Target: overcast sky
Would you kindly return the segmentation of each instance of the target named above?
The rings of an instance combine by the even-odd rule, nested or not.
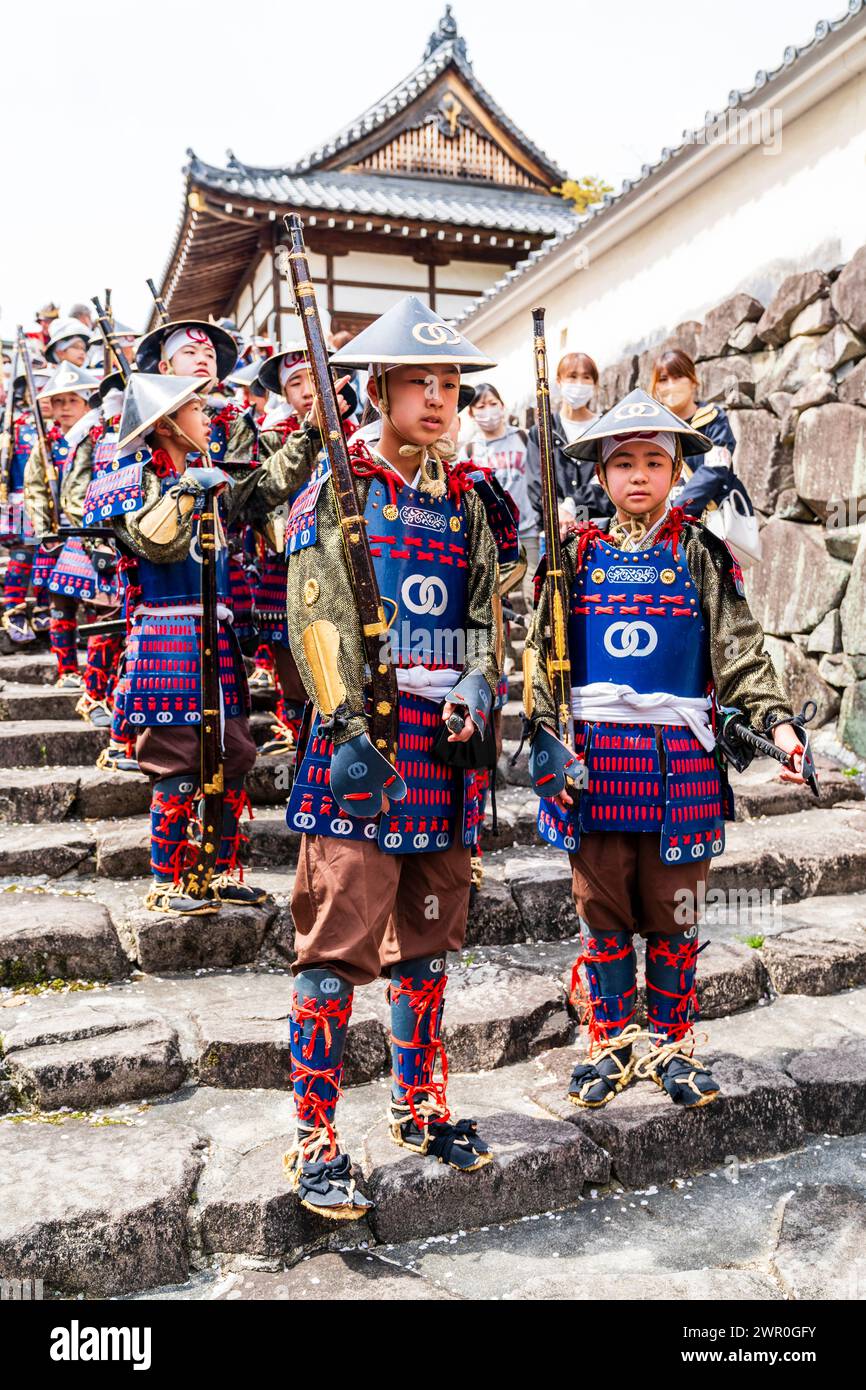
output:
[[[181,209],[182,175],[186,147],[219,164],[228,147],[249,164],[289,165],[372,104],[416,65],[445,5],[443,0],[336,0],[298,6],[290,0],[256,0],[246,7],[235,0],[148,0],[146,5],[118,5],[117,0],[52,0],[14,4],[6,0],[0,21],[3,61],[0,244],[0,333],[8,338],[17,320],[32,322],[35,309],[52,298],[65,314],[72,303],[112,286],[117,318],[143,327],[150,299],[143,280],[162,275]],[[758,69],[777,67],[787,45],[808,42],[818,19],[838,17],[844,0],[532,0],[454,0],[454,12],[478,77],[519,127],[573,176],[598,174],[617,186],[725,103],[732,88],[749,88]]]

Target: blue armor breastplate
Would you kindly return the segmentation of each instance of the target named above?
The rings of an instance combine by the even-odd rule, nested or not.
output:
[[[70,448],[65,436],[60,436],[52,441],[50,446],[53,461],[59,478],[62,478],[64,470],[70,458]]]
[[[620,552],[607,542],[597,541],[588,548],[582,568],[575,577],[569,613],[569,643],[573,685],[582,686],[598,682],[629,685],[639,693],[665,692],[686,697],[701,697],[706,691],[710,676],[707,633],[697,593],[680,546],[657,545],[644,552]]]
[[[189,554],[183,560],[159,564],[139,557],[137,565],[143,604],[180,607],[201,602],[201,565],[198,544],[198,521],[194,525]],[[217,553],[217,598],[227,604],[230,597],[229,562],[229,550],[224,547]],[[163,481],[162,492],[166,491],[175,479],[169,478]]]
[[[117,429],[106,429],[94,446],[92,454],[92,477],[96,480],[112,468],[116,452],[118,437]]]
[[[106,458],[97,472],[96,454],[107,447],[109,436],[104,436],[94,450],[94,470],[85,496],[83,518],[84,526],[98,525],[118,516],[138,510],[142,504],[142,485],[143,469],[152,456],[148,448],[139,449],[132,453],[117,458],[113,440],[111,459]]]
[[[376,574],[389,626],[392,659],[402,666],[417,664],[463,668],[465,639],[463,632],[466,609],[466,514],[446,497],[435,502],[405,484],[399,491],[396,505],[389,502],[388,488],[379,478],[372,479],[364,512]]]
[[[463,668],[467,593],[466,520],[464,510],[445,498],[434,501],[404,484],[392,504],[387,486],[376,477],[371,481],[364,512],[378,585],[390,627],[391,659],[403,666],[414,664]],[[290,827],[309,833],[375,841],[384,853],[400,854],[443,850],[459,839],[467,846],[475,842],[482,813],[475,773],[464,774],[431,756],[432,745],[441,725],[441,708],[434,702],[402,692],[399,697],[397,768],[408,787],[407,799],[392,805],[389,813],[370,820],[349,817],[334,803],[328,787],[332,744],[321,731],[317,713],[292,789],[286,816]]]
[[[722,782],[713,753],[708,753],[688,728],[672,719],[671,725],[578,721],[575,728],[576,750],[588,769],[588,783],[570,814],[564,814],[553,802],[541,800],[538,821],[539,834],[550,844],[574,853],[583,833],[658,833],[660,858],[668,864],[714,857],[724,851],[724,819],[733,819],[733,802]],[[643,552],[621,552],[603,540],[591,544],[572,588],[569,618],[569,646],[574,686],[603,682],[630,686],[640,694],[663,692],[689,698],[705,696],[711,679],[707,634],[698,594],[679,545],[656,545]]]

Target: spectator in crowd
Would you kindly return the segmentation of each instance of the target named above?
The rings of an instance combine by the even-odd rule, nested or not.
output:
[[[73,304],[70,310],[70,317],[78,320],[91,331],[96,327],[95,318],[91,307],[81,301]]]
[[[36,312],[35,317],[39,327],[43,346],[47,344],[54,324],[59,316],[59,307],[50,300],[46,305]]]
[[[594,407],[599,378],[598,368],[590,355],[580,352],[570,352],[563,356],[557,367],[556,386],[561,398],[561,409],[552,415],[555,478],[560,505],[561,532],[571,524],[612,515],[614,510],[597,479],[594,464],[567,458],[563,450],[577,439],[598,414]],[[543,520],[538,429],[536,424],[529,432],[529,497],[534,509],[539,533],[543,532]]]
[[[533,574],[538,562],[538,529],[533,505],[529,497],[527,483],[528,433],[510,423],[506,406],[497,388],[483,381],[477,386],[469,408],[469,414],[474,430],[465,447],[465,454],[475,464],[493,474],[500,485],[511,496],[519,511],[519,539],[526,549],[529,574]]]
[[[736,443],[726,412],[721,405],[704,403],[699,400],[699,385],[695,365],[689,354],[677,349],[663,351],[654,363],[649,393],[680,418],[710,439],[715,447],[709,453],[684,456],[681,484],[672,490],[671,501],[699,519],[707,509],[720,505],[735,486],[747,498],[747,493],[733,472],[733,459]]]
[[[47,361],[55,367],[64,361],[68,361],[77,367],[84,367],[88,348],[89,330],[76,318],[54,320],[49,338],[45,348],[45,356]]]

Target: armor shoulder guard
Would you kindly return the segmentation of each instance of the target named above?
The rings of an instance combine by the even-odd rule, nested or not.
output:
[[[84,500],[83,522],[85,526],[97,525],[113,518],[137,511],[143,505],[143,479],[144,469],[151,457],[150,450],[140,449],[133,454],[115,459],[109,467],[91,479]]]
[[[315,546],[317,541],[318,523],[317,509],[320,493],[331,472],[329,460],[325,454],[317,460],[309,480],[290,501],[285,537],[285,550],[290,556],[300,550]]]
[[[713,564],[722,577],[724,583],[735,596],[741,599],[745,599],[745,588],[741,566],[726,542],[700,522],[693,521],[686,524],[689,529],[710,554]]]
[[[500,565],[515,563],[519,557],[519,537],[518,533],[519,511],[515,502],[494,477],[479,471],[469,474],[475,492],[483,504],[489,526],[496,542]]]

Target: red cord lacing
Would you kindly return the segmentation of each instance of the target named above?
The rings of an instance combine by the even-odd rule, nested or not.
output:
[[[168,861],[173,873],[174,883],[179,883],[182,874],[194,860],[196,847],[187,840],[173,841],[167,833],[174,822],[183,819],[189,824],[194,798],[176,793],[166,795],[160,791],[155,791],[152,808],[159,812],[159,818],[155,823],[152,833],[152,838],[168,855]]]
[[[680,971],[680,993],[665,990],[648,979],[646,983],[647,990],[678,1002],[673,1010],[674,1018],[671,1022],[661,1025],[677,1041],[681,1041],[690,1033],[693,1020],[698,1017],[696,982],[693,974],[691,987],[687,988],[686,972],[694,971],[700,948],[696,939],[682,943],[676,951],[672,951],[667,939],[663,936],[658,940],[648,942],[647,951],[649,959]]]
[[[328,1160],[335,1158],[337,1151],[336,1133],[331,1117],[335,1106],[342,1094],[341,1082],[342,1064],[335,1068],[315,1069],[298,1061],[293,1067],[289,1078],[293,1088],[297,1082],[306,1082],[303,1094],[299,1095],[295,1091],[295,1103],[299,1122],[312,1128],[324,1128],[329,1138]],[[327,1099],[317,1094],[314,1088],[321,1080],[333,1087],[335,1094],[333,1098]]]
[[[310,1036],[302,1050],[302,1054],[306,1059],[312,1056],[317,1035],[321,1032],[324,1038],[326,1050],[329,1055],[333,1042],[333,1036],[331,1026],[332,1021],[341,1028],[346,1027],[352,1011],[352,1001],[351,997],[343,1006],[336,1000],[319,1001],[315,998],[305,997],[301,1003],[295,995],[295,1006],[292,1013],[292,1020],[299,1025],[312,1020],[313,1026]]]
[[[392,1078],[403,1094],[403,1101],[408,1107],[413,1120],[420,1130],[424,1130],[429,1122],[429,1117],[422,1116],[416,1108],[416,1099],[427,1098],[437,1108],[436,1120],[447,1123],[451,1115],[447,1105],[447,1093],[448,1070],[447,1055],[441,1039],[436,1038],[425,1044],[421,1044],[424,1048],[425,1054],[422,1066],[422,1076],[426,1074],[429,1078],[416,1084],[406,1083],[392,1071]],[[432,1079],[435,1071],[437,1057],[441,1061],[442,1077],[441,1082],[436,1082]],[[392,1034],[392,1041],[398,1046],[413,1046],[413,1044],[401,1044]]]
[[[582,966],[589,964],[608,963],[627,958],[632,949],[630,941],[622,948],[606,950],[600,947],[597,937],[588,937],[584,949],[578,956],[572,968],[569,1001],[577,1013],[579,1026],[586,1027],[592,1044],[606,1045],[609,1040],[610,1031],[614,1028],[622,1030],[636,1015],[636,1004],[625,1018],[611,1021],[600,1019],[596,1016],[592,999],[584,979],[580,972]],[[635,986],[622,997],[626,998],[637,993]]]
[[[443,974],[437,981],[424,980],[419,988],[411,988],[411,978],[401,978],[399,986],[392,981],[390,987],[390,997],[392,1002],[402,997],[406,997],[416,1018],[415,1036],[409,1046],[415,1047],[423,1045],[420,1038],[420,1028],[425,1016],[429,1017],[432,1032],[435,1028],[437,1018],[442,1005],[445,987],[447,982],[447,975]]]
[[[243,866],[238,864],[237,859],[240,845],[248,843],[249,837],[245,835],[239,824],[245,811],[250,819],[254,818],[250,796],[248,790],[244,788],[227,788],[223,798],[234,816],[235,826],[232,840],[230,856],[227,862],[221,854],[217,862],[220,872],[232,874],[237,866],[239,877],[239,882],[243,883],[244,873]]]
[[[653,540],[652,545],[670,543],[673,549],[680,543],[682,528],[685,523],[697,523],[699,519],[686,512],[683,508],[672,506],[669,510],[663,524]]]
[[[388,491],[390,504],[396,505],[398,493],[405,484],[405,480],[395,470],[385,463],[374,458],[363,440],[354,440],[348,451],[352,470],[358,478],[375,478],[383,482]]]
[[[151,465],[157,477],[162,480],[167,477],[179,476],[177,467],[167,450],[157,446],[152,452]]]
[[[447,1057],[442,1040],[436,1037],[423,1042],[420,1037],[421,1025],[426,1016],[429,1022],[431,1032],[436,1029],[442,1006],[447,977],[444,973],[437,981],[423,980],[420,987],[412,988],[411,979],[401,978],[399,985],[392,981],[389,987],[392,1002],[405,996],[416,1018],[415,1032],[411,1041],[403,1041],[391,1035],[393,1046],[424,1050],[421,1068],[422,1081],[416,1084],[405,1082],[392,1071],[392,1077],[402,1092],[404,1103],[409,1107],[413,1120],[423,1130],[428,1122],[417,1112],[416,1101],[421,1097],[427,1097],[437,1109],[437,1119],[446,1122],[450,1116],[446,1098],[448,1072]],[[442,1082],[433,1081],[437,1057],[441,1060]]]

